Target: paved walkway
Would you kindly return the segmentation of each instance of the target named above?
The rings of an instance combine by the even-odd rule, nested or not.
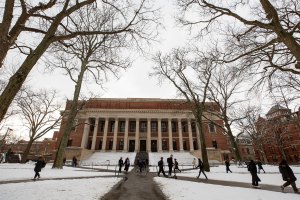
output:
[[[124,177],[127,177],[128,179],[125,178],[113,187],[110,192],[109,192],[104,196],[100,199],[103,200],[125,200],[123,199],[138,200],[142,199],[145,200],[165,200],[167,199],[159,188],[158,185],[154,182],[153,177],[157,175],[156,173],[149,173],[146,175],[137,173],[135,169],[134,169]]]

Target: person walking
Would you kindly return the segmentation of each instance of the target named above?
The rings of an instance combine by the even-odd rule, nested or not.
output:
[[[46,163],[42,157],[39,157],[35,165],[34,171],[35,173],[34,179],[32,180],[36,181],[35,180],[40,178],[40,173],[38,173],[42,171],[40,170],[45,167]]]
[[[196,163],[196,158],[194,158],[192,162],[192,166],[194,170],[197,166]]]
[[[290,185],[291,185],[295,193],[299,193],[299,191],[296,185],[296,181],[297,179],[294,174],[292,170],[285,159],[281,159],[283,160],[279,163],[279,170],[282,175],[282,179],[285,181],[286,181],[281,187],[282,192],[284,192],[284,188]]]
[[[172,169],[174,164],[173,161],[173,155],[171,154],[169,158],[167,160],[168,165],[169,169],[168,174],[170,177],[172,174]]]
[[[181,174],[181,170],[179,168],[179,162],[178,164],[177,159],[174,159],[174,174],[176,174],[176,170],[175,172],[176,168]]]
[[[164,171],[164,166],[163,157],[160,158],[162,159],[158,162],[159,172],[158,170],[158,175],[159,177],[161,172],[162,172],[164,176],[164,177],[168,177],[167,176]]]
[[[262,170],[265,174],[265,171],[262,166],[262,163],[259,159],[256,163],[258,168],[258,174],[260,174],[260,170]]]
[[[124,169],[126,172],[127,174],[129,169],[130,163],[130,161],[128,157],[127,157],[124,162],[125,168]]]
[[[72,165],[73,167],[77,167],[77,158],[74,156],[73,155],[72,161]]]
[[[202,161],[199,157],[198,159],[198,164],[197,169],[199,166],[199,173],[197,177],[198,179],[200,177],[201,173],[203,173],[207,181],[208,179],[206,175],[204,170],[204,166]]]
[[[227,174],[229,170],[232,174],[232,172],[229,167],[230,166],[230,162],[229,159],[226,159],[225,164],[226,168],[226,172]]]
[[[118,162],[119,169],[119,173],[121,173],[122,169],[122,168],[124,164],[122,157],[121,156]]]
[[[250,160],[250,163],[248,165],[248,170],[250,173],[252,177],[252,186],[254,187],[258,187],[258,182],[262,181],[260,179],[257,175],[257,168],[255,162],[252,160]]]

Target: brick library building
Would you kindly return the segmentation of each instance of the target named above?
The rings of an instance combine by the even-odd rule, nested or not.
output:
[[[74,128],[70,135],[68,142],[68,147],[66,151],[67,157],[74,155],[82,157],[85,151],[93,152],[97,151],[108,152],[138,152],[142,151],[149,152],[190,152],[196,156],[200,156],[200,138],[198,129],[193,115],[191,109],[191,105],[184,100],[176,99],[152,99],[134,98],[120,99],[96,98],[81,102],[81,106],[74,122]],[[222,161],[231,155],[228,140],[222,129],[214,124],[223,125],[223,121],[206,112],[205,115],[211,119],[210,121],[203,119],[206,145],[208,152],[209,159]],[[55,136],[59,142],[62,135],[65,123],[67,119],[65,116],[62,121],[60,129]],[[218,106],[207,101],[205,109],[215,112],[219,112]],[[64,113],[68,111],[72,101],[67,101]],[[56,148],[60,144],[57,141]],[[214,123],[210,122],[212,119]]]

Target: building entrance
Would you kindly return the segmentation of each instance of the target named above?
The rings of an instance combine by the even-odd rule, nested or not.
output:
[[[146,140],[140,140],[140,151],[146,151]]]
[[[157,152],[157,140],[151,140],[151,152]]]
[[[135,150],[135,140],[129,140],[129,152],[134,152]]]

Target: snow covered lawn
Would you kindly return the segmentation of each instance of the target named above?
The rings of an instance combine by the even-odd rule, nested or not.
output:
[[[237,199],[250,200],[272,200],[276,199],[285,200],[299,200],[299,194],[287,193],[274,192],[263,190],[258,189],[233,187],[223,186],[201,183],[184,181],[172,179],[156,177],[154,179],[160,186],[163,192],[169,199],[174,200],[193,200],[197,199],[218,200],[228,200],[232,199],[233,200]]]
[[[208,179],[216,180],[233,181],[238,182],[251,183],[251,176],[249,172],[248,173],[247,168],[239,168],[235,166],[230,166],[230,168],[233,173],[226,173],[225,168],[225,166],[220,166],[218,167],[211,167],[211,172],[206,172]],[[279,174],[278,166],[274,166],[266,165],[267,166],[263,166],[266,172],[266,173],[261,172],[261,173],[257,175],[259,176],[261,180],[260,184],[266,184],[279,186],[283,184],[284,182],[280,173]],[[197,170],[185,171],[181,172],[183,173],[176,173],[177,177],[183,176],[190,177],[194,177],[198,176],[199,169],[195,169]],[[291,166],[294,172],[297,179],[296,183],[299,188],[300,186],[300,167]],[[204,174],[200,174],[200,178],[204,178]],[[165,171],[167,171],[167,168],[165,168]]]
[[[52,169],[52,164],[47,164],[45,168],[44,167],[40,173],[42,178],[58,178],[65,177],[63,178],[76,177],[97,176],[114,175],[114,173],[108,172],[99,172],[95,170],[77,168],[69,167],[65,167],[62,169]],[[3,163],[5,164],[0,164],[0,181],[15,180],[29,179],[33,179],[35,173],[34,172],[34,163],[24,164],[7,164]]]

